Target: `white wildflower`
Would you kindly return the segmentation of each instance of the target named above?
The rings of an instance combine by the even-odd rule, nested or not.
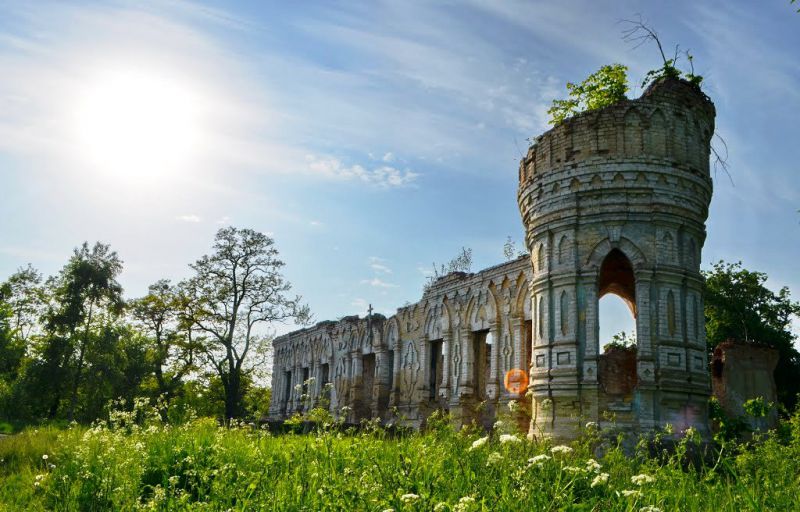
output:
[[[640,508],[640,512],[662,512],[662,509],[661,509],[657,507],[648,505],[644,507]]]
[[[642,496],[642,495],[641,491],[635,490],[622,490],[622,495],[626,497],[631,497],[638,498]]]
[[[42,457],[43,460],[46,460],[50,457],[46,454],[43,454]]]
[[[391,508],[387,508],[389,509],[385,509],[381,512],[395,512],[395,509]]]
[[[481,447],[486,444],[488,440],[488,436],[485,436],[474,441],[471,446],[469,450],[472,451],[477,449]]]
[[[565,445],[558,445],[551,448],[551,452],[554,454],[562,454],[566,455],[572,452],[574,450],[570,447]]]
[[[515,435],[507,434],[504,434],[500,435],[499,440],[501,444],[512,443],[520,443],[521,441],[522,440]]]
[[[586,463],[587,470],[593,472],[598,473],[602,466],[594,459],[589,459]]]
[[[607,483],[609,478],[609,474],[607,473],[600,473],[594,478],[591,484],[592,489],[593,488]]]
[[[546,461],[552,459],[550,458],[553,458],[546,454],[542,454],[538,455],[528,459],[529,464],[535,464],[540,465],[544,463]]]
[[[453,512],[466,512],[472,509],[475,504],[475,498],[469,496],[465,496],[460,498],[458,503],[453,507]]]
[[[408,494],[403,494],[400,498],[402,502],[406,503],[410,503],[415,501],[418,500],[420,496],[416,494],[412,493],[406,493]]]
[[[640,486],[646,484],[655,482],[655,478],[649,475],[645,474],[639,474],[631,477],[631,482],[636,485]]]
[[[577,473],[581,473],[585,470],[583,468],[572,466],[565,466],[563,469],[564,471],[577,474]]]
[[[494,430],[498,430],[502,428],[504,426],[504,422],[500,420],[499,420],[495,422],[493,426]]]
[[[503,460],[503,456],[498,452],[494,452],[490,453],[487,459],[487,466],[489,465],[493,465],[499,463]]]
[[[509,410],[511,413],[515,413],[519,408],[519,403],[515,400],[510,400],[507,405]]]
[[[433,511],[436,512],[441,512],[445,511],[448,507],[447,503],[443,502],[439,502],[434,506]]]
[[[594,422],[595,421],[591,421],[586,423],[585,428],[588,430],[596,430],[598,427],[598,423]]]

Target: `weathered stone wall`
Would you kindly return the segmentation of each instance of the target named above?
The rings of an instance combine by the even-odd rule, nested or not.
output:
[[[712,102],[695,86],[679,79],[663,79],[650,86],[641,97],[569,119],[537,138],[520,164],[518,200],[534,273],[530,286],[534,326],[531,386],[534,395],[531,435],[572,437],[581,421],[604,422],[605,412],[615,412],[617,425],[639,430],[671,423],[680,428],[692,425],[707,433],[707,401],[710,391],[706,359],[699,264],[712,188],[708,164],[715,112]],[[616,293],[628,302],[635,317],[638,342],[636,360],[637,385],[630,400],[617,400],[607,394],[598,379],[599,345],[598,299],[605,293]]]
[[[779,355],[776,349],[766,346],[729,340],[718,345],[712,354],[712,384],[713,394],[718,400],[725,414],[732,418],[746,418],[744,403],[749,400],[761,397],[768,403],[777,403],[777,392],[774,374]],[[747,418],[752,429],[765,429],[774,427],[777,422],[777,413],[774,408],[766,418]]]
[[[507,392],[503,386],[503,376],[512,368],[528,369],[530,365],[530,293],[528,287],[531,271],[528,256],[472,274],[453,273],[439,279],[428,289],[419,302],[398,309],[389,319],[375,314],[372,318],[346,317],[336,322],[329,321],[279,337],[274,342],[271,418],[285,418],[296,412],[306,411],[326,399],[322,368],[329,364],[330,411],[338,415],[344,406],[348,422],[367,418],[404,419],[418,426],[436,409],[448,410],[461,423],[475,420],[489,424],[498,405],[522,397]],[[302,389],[305,374],[316,378],[309,389]],[[372,365],[373,371],[364,374],[364,362]]]

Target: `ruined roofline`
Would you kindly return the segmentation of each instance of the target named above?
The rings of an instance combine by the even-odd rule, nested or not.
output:
[[[649,84],[638,98],[625,98],[604,107],[580,112],[566,118],[548,130],[535,137],[530,148],[534,148],[541,139],[545,138],[548,134],[584,118],[596,117],[605,112],[619,108],[624,105],[629,106],[655,99],[666,90],[683,89],[683,95],[692,94],[710,109],[710,115],[715,116],[716,112],[714,105],[709,96],[705,94],[699,86],[682,78],[670,77],[660,77]]]
[[[529,254],[524,254],[514,259],[488,267],[475,273],[451,272],[437,279],[428,291],[423,294],[419,301],[409,304],[411,305],[422,302],[432,296],[440,295],[446,292],[456,284],[458,288],[468,281],[480,282],[490,274],[506,267],[511,268],[518,266],[526,267],[529,259]],[[294,337],[333,328],[342,323],[356,323],[366,321],[366,317],[361,317],[357,315],[349,315],[336,320],[327,320],[321,321],[314,325],[293,331],[277,337],[273,340],[273,345],[286,343]],[[383,322],[395,316],[386,317],[378,313],[373,313],[372,319],[379,322]],[[398,312],[403,310],[406,306],[396,308]]]
[[[701,146],[708,146],[714,132],[715,107],[707,95],[696,85],[682,79],[666,77],[654,81],[638,98],[621,100],[605,107],[580,113],[567,119],[535,138],[519,165],[520,199],[524,184],[538,182],[543,178],[565,170],[577,169],[599,163],[645,161],[672,167],[684,167],[704,179],[710,176],[708,157],[702,158],[687,147],[686,135],[694,133]]]

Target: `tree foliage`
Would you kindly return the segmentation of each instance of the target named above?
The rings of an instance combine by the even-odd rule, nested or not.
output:
[[[599,109],[613,104],[625,99],[628,89],[627,66],[618,63],[603,66],[597,71],[590,75],[578,85],[569,81],[566,85],[568,92],[568,99],[555,99],[547,113],[551,116],[550,124],[556,125],[579,113]]]
[[[765,273],[743,269],[741,262],[727,263],[721,261],[714,264],[711,271],[705,271],[705,292],[704,296],[707,340],[709,350],[729,338],[752,343],[760,343],[775,347],[779,353],[779,359],[775,374],[779,400],[788,408],[793,408],[800,389],[800,354],[794,346],[797,337],[791,330],[792,317],[800,314],[800,302],[792,301],[788,287],[783,287],[776,293],[765,286],[768,277]]]
[[[191,266],[196,274],[181,285],[186,297],[187,316],[193,327],[206,336],[206,340],[198,349],[222,382],[225,398],[225,418],[239,418],[243,413],[243,401],[245,389],[243,377],[253,370],[253,360],[266,353],[268,337],[258,327],[291,320],[304,322],[310,319],[310,309],[301,303],[301,296],[290,297],[291,284],[279,272],[285,263],[280,260],[272,238],[251,229],[221,228],[216,235],[212,254],[204,256]]]

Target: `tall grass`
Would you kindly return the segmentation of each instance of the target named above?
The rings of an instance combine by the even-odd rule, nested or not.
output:
[[[527,441],[520,435],[495,433],[483,440],[483,433],[467,430],[455,433],[443,420],[425,433],[394,437],[375,427],[359,432],[341,432],[333,428],[306,435],[274,435],[247,426],[221,427],[210,419],[195,419],[177,427],[161,423],[159,414],[115,413],[109,421],[86,428],[28,430],[0,441],[0,510],[405,510],[434,511],[507,510],[689,511],[696,510],[800,510],[800,415],[796,414],[780,431],[748,446],[728,444],[703,463],[692,464],[689,455],[701,448],[691,432],[668,451],[653,456],[652,443],[625,448],[590,428],[580,440],[566,447]]]

